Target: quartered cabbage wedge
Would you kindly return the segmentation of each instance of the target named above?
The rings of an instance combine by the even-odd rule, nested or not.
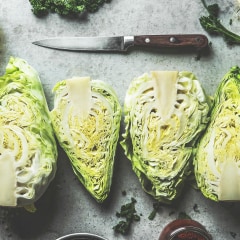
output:
[[[158,200],[162,202],[169,203],[180,195],[186,177],[191,173],[192,167],[192,158],[194,153],[195,143],[200,133],[204,130],[209,119],[208,115],[210,103],[199,82],[193,74],[189,72],[165,71],[157,71],[150,74],[146,73],[132,81],[126,94],[124,108],[126,128],[121,144],[125,151],[126,156],[130,159],[133,169],[140,181],[144,190]]]
[[[51,112],[51,117],[57,138],[60,144],[68,156],[74,171],[80,181],[94,198],[99,202],[103,202],[107,197],[110,191],[112,179],[115,152],[119,136],[121,113],[121,106],[115,93],[111,87],[105,82],[98,80],[92,80],[88,77],[75,78],[64,80],[56,84],[53,90],[55,94],[54,108]]]
[[[194,162],[196,179],[199,187],[201,190],[204,196],[215,201],[240,200],[240,67],[233,67],[223,78],[215,94],[213,108],[211,114],[211,118],[210,123],[205,133],[201,139]]]
[[[41,83],[37,72],[22,59],[11,57],[7,66],[5,75],[0,77],[0,206],[25,206],[33,204],[44,192],[55,175],[56,169],[57,149],[48,109]]]

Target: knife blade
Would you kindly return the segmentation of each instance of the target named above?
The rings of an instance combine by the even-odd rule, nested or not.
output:
[[[61,37],[49,38],[33,42],[33,44],[44,47],[49,48],[61,50],[78,51],[101,51],[124,52],[128,51],[132,47],[138,47],[165,48],[172,48],[176,49],[180,48],[192,48],[198,50],[205,49],[208,45],[208,40],[206,36],[201,34],[180,34],[174,35],[149,35],[127,36],[98,37]]]

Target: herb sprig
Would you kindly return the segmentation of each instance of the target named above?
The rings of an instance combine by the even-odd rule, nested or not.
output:
[[[214,3],[216,4],[207,5],[205,1],[206,0],[202,0],[200,1],[204,4],[203,5],[208,12],[209,16],[203,16],[199,18],[200,23],[201,25],[208,33],[213,34],[221,35],[228,44],[240,44],[240,37],[238,34],[234,33],[225,27],[221,22],[219,18],[219,13],[220,9],[218,4]]]

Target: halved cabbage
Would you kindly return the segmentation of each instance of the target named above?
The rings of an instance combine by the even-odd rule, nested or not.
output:
[[[56,84],[53,90],[55,94],[54,108],[51,112],[51,117],[57,138],[60,144],[69,158],[74,172],[80,181],[94,198],[99,202],[103,202],[109,194],[112,180],[115,152],[119,136],[121,116],[121,107],[116,94],[108,84],[99,80],[92,80],[88,77],[77,77],[70,79],[61,81]]]
[[[240,67],[232,67],[228,73],[223,78],[215,94],[213,109],[212,110],[210,123],[205,133],[201,139],[194,162],[196,179],[199,187],[201,190],[204,196],[215,201],[234,200],[240,200],[240,121]]]
[[[36,71],[23,59],[11,57],[7,66],[5,75],[0,77],[0,194],[0,206],[23,206],[30,205],[36,201],[44,192],[53,178],[56,170],[57,150],[54,134],[51,123],[47,104],[39,77]]]
[[[138,177],[144,190],[159,201],[169,203],[179,195],[182,189],[185,180],[192,170],[192,159],[194,152],[195,143],[200,133],[204,130],[209,119],[208,114],[210,106],[210,102],[208,98],[205,94],[199,82],[193,74],[189,72],[179,72],[157,71],[150,74],[146,73],[132,81],[126,95],[124,108],[126,128],[121,144],[125,151],[126,156],[130,159],[134,171]]]

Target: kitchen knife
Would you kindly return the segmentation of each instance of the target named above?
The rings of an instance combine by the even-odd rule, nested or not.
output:
[[[144,47],[161,48],[159,49],[168,48],[180,49],[185,48],[192,48],[198,50],[208,47],[208,40],[206,36],[201,34],[178,34],[176,35],[150,35],[128,36],[99,37],[62,37],[50,38],[37,41],[33,42],[33,44],[44,47],[62,50],[77,51],[94,51],[92,52],[101,51],[125,52],[132,47]]]

